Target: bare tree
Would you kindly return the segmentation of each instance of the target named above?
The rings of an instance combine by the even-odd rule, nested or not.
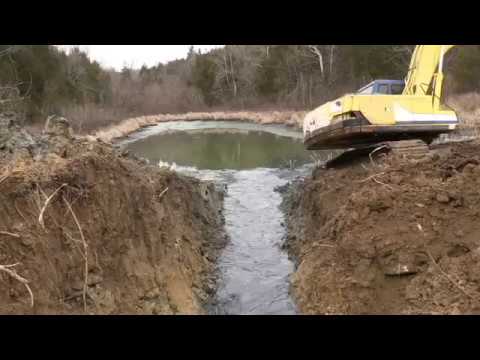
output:
[[[329,70],[329,74],[332,75],[334,70],[333,71],[334,57],[335,45],[330,45],[330,53]]]
[[[235,73],[232,59],[232,55],[230,51],[229,53],[230,67],[230,72],[232,80],[233,86],[233,94],[234,98],[236,98],[238,89],[237,87],[237,83],[235,77]]]
[[[322,53],[318,45],[309,45],[307,46],[310,52],[315,55],[318,59],[320,69],[322,78],[326,77],[325,76],[324,65],[324,58]]]
[[[23,84],[18,79],[15,66],[11,57],[12,53],[17,49],[14,45],[8,47],[0,52],[0,58],[5,56],[10,58],[15,75],[18,81],[8,84],[0,85],[0,112],[9,111],[13,111],[19,113],[23,111],[23,107],[24,97],[21,95],[19,87]]]
[[[391,57],[387,60],[392,63],[396,66],[397,69],[403,69],[408,65],[413,54],[414,48],[416,48],[412,45],[393,45],[391,53]]]

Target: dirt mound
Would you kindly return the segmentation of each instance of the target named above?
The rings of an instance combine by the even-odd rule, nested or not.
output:
[[[369,160],[346,168],[325,170],[317,169],[311,177],[292,186],[285,202],[289,217],[287,248],[298,264],[292,283],[292,291],[301,311],[308,314],[465,314],[478,313],[480,309],[480,183],[480,143],[464,143],[439,147],[427,157],[416,159],[390,155],[373,163]]]
[[[221,213],[223,196],[213,185],[157,168],[144,166],[136,160],[126,158],[106,144],[70,137],[68,132],[62,131],[62,121],[57,121],[58,131],[46,131],[43,139],[44,147],[33,146],[29,151],[10,152],[0,163],[0,314],[73,314],[78,313],[107,314],[202,314],[215,291],[215,260],[225,243]]]

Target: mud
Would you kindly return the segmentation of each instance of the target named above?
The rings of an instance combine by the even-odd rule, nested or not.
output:
[[[74,137],[63,119],[53,120],[40,138],[35,138],[10,121],[4,120],[2,130],[0,168],[0,266],[15,265],[0,271],[0,314],[7,314],[204,314],[217,287],[216,260],[226,241],[222,217],[223,195],[212,183],[204,182],[164,169],[148,166],[102,142]],[[14,276],[11,271],[27,281],[33,295],[33,308],[27,286]]]
[[[357,164],[329,170],[317,168],[310,177],[298,180],[287,188],[283,205],[288,215],[288,229],[287,250],[296,263],[291,289],[300,311],[307,314],[480,314],[480,154],[480,143],[473,142],[437,146],[428,156],[420,158],[390,155],[371,161],[368,157]]]

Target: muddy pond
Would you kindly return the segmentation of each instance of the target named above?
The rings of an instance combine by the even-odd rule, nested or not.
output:
[[[122,142],[121,146],[159,166],[169,166],[182,173],[205,180],[212,180],[226,189],[224,209],[226,228],[230,241],[220,257],[218,265],[220,280],[214,308],[210,309],[212,314],[296,314],[296,309],[289,293],[289,278],[295,267],[281,247],[285,235],[284,216],[279,207],[283,198],[274,189],[300,176],[306,175],[313,165],[312,153],[304,150],[301,133],[281,126],[251,124],[242,122],[216,122],[178,122],[164,123],[141,130]],[[329,157],[326,153],[317,153],[314,158]]]

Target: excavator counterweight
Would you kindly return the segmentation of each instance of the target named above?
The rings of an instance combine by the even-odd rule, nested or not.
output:
[[[455,130],[458,124],[458,120],[455,112],[442,106],[440,102],[443,79],[443,56],[454,45],[417,45],[413,54],[406,81],[392,80],[377,80],[364,87],[354,94],[348,94],[336,100],[329,102],[307,114],[304,120],[304,143],[308,150],[360,148],[383,142],[387,142],[420,139],[429,143],[441,134],[450,132]]]

